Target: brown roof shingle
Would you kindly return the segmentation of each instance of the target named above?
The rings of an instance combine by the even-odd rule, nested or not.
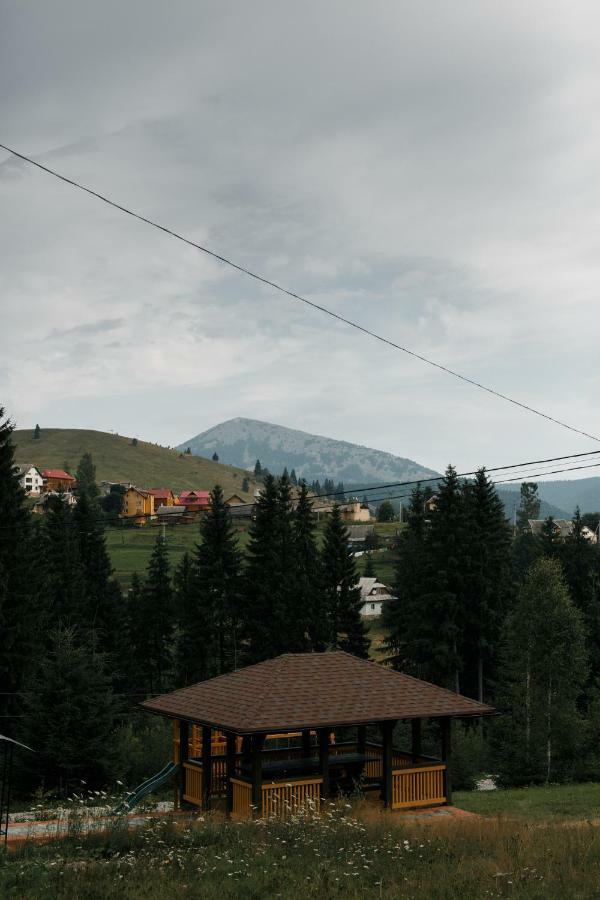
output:
[[[445,689],[398,672],[374,662],[362,660],[342,651],[321,653],[288,654],[145,701],[141,705],[148,710],[167,716],[214,726],[238,733],[272,732],[376,722],[393,719],[445,716],[477,716],[494,714],[493,708]]]

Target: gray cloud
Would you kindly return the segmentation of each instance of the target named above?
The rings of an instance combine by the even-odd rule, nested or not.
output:
[[[427,3],[325,3],[107,2],[95,7],[70,1],[7,0],[0,15],[0,103],[3,109],[2,140],[64,172],[417,351],[589,430],[600,431],[596,394],[598,308],[597,218],[600,165],[598,7],[590,2]],[[0,318],[6,351],[0,385],[5,404],[19,422],[114,429],[169,443],[235,415],[255,416],[397,452],[438,468],[451,459],[464,466],[580,449],[585,442],[339,326],[12,159],[0,159]]]

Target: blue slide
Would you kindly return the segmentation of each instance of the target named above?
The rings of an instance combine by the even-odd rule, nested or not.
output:
[[[182,764],[170,761],[162,770],[149,778],[141,784],[124,800],[114,809],[113,813],[123,813],[131,811],[145,796],[151,793],[170,779],[174,775],[179,772]]]

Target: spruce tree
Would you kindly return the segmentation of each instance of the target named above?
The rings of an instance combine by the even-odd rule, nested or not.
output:
[[[250,539],[247,550],[247,562],[244,581],[244,617],[247,646],[246,650],[248,661],[257,662],[287,652],[296,652],[306,648],[305,623],[295,607],[295,545],[292,523],[291,490],[289,480],[282,477],[278,482],[270,474],[264,478],[264,489],[256,504],[255,517],[250,529]]]
[[[241,488],[243,492],[248,493],[250,490],[250,483],[248,477],[244,477],[242,484],[242,488]]]
[[[255,478],[259,478],[260,477],[262,473],[262,469],[261,464],[259,459],[257,459],[255,465],[254,470],[254,474]]]
[[[217,452],[215,451],[212,456],[212,460],[215,462],[217,462],[219,461],[219,457]]]
[[[363,576],[367,578],[377,578],[376,574],[372,553],[368,552],[365,557],[365,566],[363,572]]]
[[[208,675],[224,674],[238,667],[240,605],[240,555],[231,521],[229,509],[225,503],[222,488],[217,485],[211,493],[210,509],[200,523],[200,542],[195,553],[195,566],[197,577],[196,597],[201,619],[205,620],[207,631],[205,638],[209,666]]]
[[[80,552],[80,536],[73,512],[62,495],[48,498],[42,529],[46,562],[44,604],[49,628],[60,628],[77,627],[81,623],[86,605],[86,580]]]
[[[600,678],[600,555],[598,545],[591,542],[583,533],[584,523],[578,507],[574,514],[572,532],[567,537],[560,548],[560,559],[562,563],[565,579],[574,603],[583,615],[586,628],[589,653],[590,671],[591,682],[597,682]]]
[[[293,486],[298,486],[298,479],[294,468],[292,468],[290,475],[290,481]]]
[[[489,699],[489,689],[494,680],[499,638],[506,611],[510,589],[510,529],[505,518],[504,507],[484,469],[480,469],[476,474],[474,482],[465,486],[465,511],[468,534],[468,563],[465,594],[464,627],[462,635],[463,692],[484,702]]]
[[[539,539],[539,544],[542,555],[548,558],[560,558],[561,540],[556,528],[553,517],[549,515],[544,521],[541,528]]]
[[[34,657],[34,644],[37,621],[37,594],[40,580],[44,575],[44,570],[34,565],[38,560],[40,552],[36,529],[31,528],[30,519],[24,504],[25,495],[16,477],[12,434],[14,426],[5,416],[4,410],[0,407],[0,682],[2,689],[0,696],[0,712],[4,729],[11,735],[18,711],[18,698],[16,694],[22,687],[27,667]]]
[[[427,677],[440,684],[460,692],[460,678],[463,660],[461,650],[461,635],[465,626],[465,600],[466,574],[469,565],[470,543],[465,513],[465,501],[455,469],[449,465],[438,491],[436,509],[431,513],[427,541],[427,558],[423,574],[422,617],[423,621],[422,636],[429,644],[428,654],[429,658]]]
[[[329,614],[329,641],[332,647],[345,650],[362,658],[368,658],[369,643],[364,624],[360,615],[361,595],[355,561],[349,546],[349,533],[342,519],[340,507],[335,504],[326,524],[321,555],[323,584],[325,607]]]
[[[135,608],[130,605],[131,644],[137,670],[142,678],[143,691],[153,694],[166,690],[170,685],[172,658],[172,646],[174,626],[173,595],[170,574],[170,567],[166,543],[160,534],[157,539],[147,567],[146,576]]]
[[[24,702],[24,712],[18,732],[24,743],[36,750],[36,756],[26,761],[45,790],[57,789],[62,797],[83,779],[91,787],[104,785],[112,773],[111,736],[117,713],[117,706],[103,654],[90,652],[87,642],[79,642],[76,628],[59,628],[49,633],[47,652],[37,660],[38,665],[26,688]]]
[[[36,424],[34,431],[33,438],[37,440],[39,440],[41,436],[41,430],[39,424]]]
[[[295,558],[294,565],[296,576],[294,604],[297,618],[302,621],[301,627],[305,632],[308,650],[319,651],[326,649],[328,633],[327,611],[325,607],[322,589],[320,563],[315,534],[316,522],[306,483],[302,480],[295,510],[293,514],[293,529],[295,549]]]
[[[93,462],[92,456],[89,452],[85,452],[80,459],[76,472],[76,492],[78,497],[85,494],[90,501],[95,502],[99,495],[99,489],[96,483],[96,468]]]
[[[408,672],[418,677],[430,677],[430,634],[435,625],[424,618],[424,604],[425,578],[429,561],[428,536],[428,524],[425,514],[425,494],[418,484],[411,494],[407,515],[407,526],[401,533],[398,546],[398,557],[395,580],[395,598],[384,606],[383,615],[388,634],[386,649],[391,663],[396,669]]]
[[[502,714],[494,729],[495,763],[504,784],[523,784],[572,779],[578,768],[582,742],[582,720],[578,706],[587,672],[587,664],[582,615],[572,603],[557,559],[539,559],[531,568],[520,591],[518,599],[507,619],[497,704]]]
[[[112,654],[112,662],[116,668],[120,668],[120,661],[117,656],[122,645],[121,637],[123,628],[122,597],[118,582],[114,579],[111,561],[107,550],[103,523],[97,505],[86,492],[82,492],[72,514],[72,518],[79,543],[79,555],[82,567],[85,592],[81,598],[80,615],[81,626],[88,634],[92,645],[95,649]]]
[[[517,511],[516,522],[518,531],[523,532],[529,530],[529,520],[535,520],[539,518],[541,503],[538,492],[538,484],[531,482],[522,482],[520,489],[520,505]]]

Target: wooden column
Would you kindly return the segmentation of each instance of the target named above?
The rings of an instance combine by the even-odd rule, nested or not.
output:
[[[236,753],[236,735],[227,731],[226,736],[227,751],[226,756],[226,812],[229,818],[233,810],[233,786],[231,780],[235,775]]]
[[[411,719],[411,755],[413,764],[417,764],[420,760],[422,751],[421,742],[421,728],[422,724],[421,719]]]
[[[393,732],[395,724],[395,720],[389,720],[382,723],[382,748],[383,752],[382,757],[382,790],[381,795],[386,808],[391,808],[392,804],[392,773],[393,741]]]
[[[179,760],[181,767],[179,773],[177,795],[177,805],[181,810],[183,803],[183,797],[185,790],[186,771],[183,764],[189,759],[189,722],[180,719],[179,724]]]
[[[367,725],[359,725],[357,728],[357,752],[364,755],[366,752]]]
[[[312,753],[311,742],[311,738],[310,731],[306,729],[302,731],[302,754],[303,758],[309,758]]]
[[[447,805],[452,805],[452,788],[451,765],[451,727],[452,719],[448,717],[441,718],[442,754],[442,761],[446,766],[444,774],[444,786]]]
[[[212,729],[208,726],[202,726],[202,773],[203,801],[202,808],[208,811],[211,807],[212,781],[212,762],[211,758],[212,754]]]
[[[252,737],[252,805],[254,808],[254,816],[259,818],[262,814],[262,751],[266,735],[264,734],[254,734]]]
[[[320,772],[322,778],[321,797],[324,799],[328,799],[330,795],[329,764],[329,743],[330,733],[327,728],[318,729],[319,764]]]

